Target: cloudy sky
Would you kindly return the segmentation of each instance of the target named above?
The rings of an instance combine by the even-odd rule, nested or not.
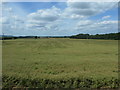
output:
[[[1,23],[2,21],[2,32],[7,35],[29,35],[48,36],[63,36],[79,34],[79,33],[98,34],[109,33],[118,32],[118,8],[117,3],[109,2],[72,2],[66,1],[68,2],[14,2],[4,3],[2,4],[2,8],[3,12],[2,13],[2,17],[0,20]]]

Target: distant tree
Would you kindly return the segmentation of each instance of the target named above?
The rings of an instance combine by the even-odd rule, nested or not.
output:
[[[71,36],[70,38],[83,39],[109,39],[116,40],[120,40],[120,31],[119,33],[115,33],[103,34],[90,35],[88,34],[80,34]]]
[[[35,39],[37,39],[37,36],[35,36]]]

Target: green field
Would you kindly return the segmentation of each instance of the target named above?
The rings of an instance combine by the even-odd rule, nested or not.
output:
[[[59,39],[53,38],[45,38],[41,39],[23,39],[9,40],[5,40],[3,43],[3,65],[3,87],[31,87],[50,88],[117,88],[118,86],[118,41],[116,40],[89,40],[81,39],[57,38]]]

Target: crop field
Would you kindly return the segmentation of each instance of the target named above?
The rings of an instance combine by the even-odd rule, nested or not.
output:
[[[3,61],[2,59],[3,81],[3,87],[25,87],[52,88],[116,88],[119,86],[118,73],[118,41],[116,40],[104,40],[80,39],[58,38],[42,38],[40,39],[20,39],[8,40],[4,40],[2,48],[3,49],[2,53]]]

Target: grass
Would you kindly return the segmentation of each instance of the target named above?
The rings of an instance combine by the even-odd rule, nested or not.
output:
[[[52,87],[53,88],[84,88],[117,88],[118,86],[118,41],[116,40],[100,40],[68,39],[60,39],[51,38],[49,39],[23,39],[9,40],[5,40],[3,44],[3,87],[33,87],[48,88]]]

